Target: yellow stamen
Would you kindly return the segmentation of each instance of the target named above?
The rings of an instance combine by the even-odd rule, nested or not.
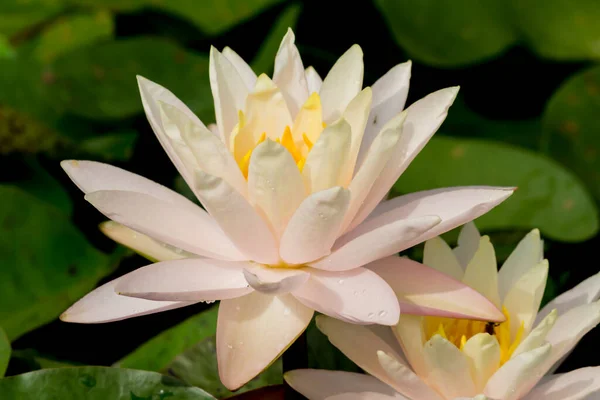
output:
[[[308,149],[309,152],[312,149],[313,145],[313,144],[305,133],[303,133],[302,137],[304,142]]]
[[[247,152],[240,162],[239,166],[246,180],[248,176],[249,164],[251,156],[256,146],[266,140],[266,132],[263,132],[257,143],[255,147]]]

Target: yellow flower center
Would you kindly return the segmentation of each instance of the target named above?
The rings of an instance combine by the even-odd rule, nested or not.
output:
[[[286,107],[283,111],[286,115],[277,115],[275,108],[278,90],[273,88],[262,75],[262,89],[248,96],[246,107],[246,112],[238,111],[238,123],[232,132],[230,146],[232,153],[244,176],[247,180],[250,161],[253,151],[257,146],[268,138],[277,142],[289,151],[301,172],[306,162],[307,156],[326,125],[322,120],[322,108],[320,98],[317,92],[312,93],[300,109],[292,123],[283,125],[279,121],[285,121],[289,114]],[[279,132],[273,132],[279,126]]]
[[[522,341],[524,332],[524,325],[522,322],[513,339],[510,330],[510,314],[504,306],[502,310],[506,318],[506,322],[498,323],[461,319],[446,318],[438,317],[426,317],[424,323],[426,340],[437,334],[443,337],[452,343],[458,348],[462,350],[468,340],[473,336],[480,333],[486,333],[495,336],[499,344],[501,355],[500,365],[508,361],[515,350]]]

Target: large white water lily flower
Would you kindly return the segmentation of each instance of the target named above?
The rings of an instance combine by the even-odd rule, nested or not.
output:
[[[63,320],[86,323],[106,322],[181,307],[195,302],[221,300],[218,319],[217,350],[221,380],[230,389],[238,388],[265,368],[303,332],[315,311],[353,323],[395,325],[399,317],[399,303],[387,282],[363,265],[396,253],[483,214],[509,196],[513,189],[485,187],[450,188],[411,194],[378,204],[407,166],[442,123],[458,89],[444,89],[427,96],[402,112],[409,84],[410,63],[397,65],[371,87],[362,89],[363,65],[361,48],[353,45],[335,64],[323,81],[311,67],[305,70],[290,30],[284,37],[275,60],[274,76],[258,75],[228,47],[222,53],[213,48],[210,55],[210,79],[216,113],[216,125],[207,128],[172,92],[144,78],[138,79],[144,109],[156,136],[204,209],[176,193],[142,177],[108,165],[85,161],[65,161],[62,165],[73,181],[86,193],[86,199],[110,219],[131,229],[126,231],[116,225],[105,227],[116,240],[161,262],[140,269],[98,288],[64,313]],[[439,302],[440,292],[449,292],[443,285],[431,286],[448,280],[434,269],[421,268],[406,289],[428,291],[407,301],[413,306],[444,314],[499,319],[504,318],[492,304],[485,310],[461,306],[465,298],[481,303],[481,295],[454,280],[449,295],[455,302]]]
[[[373,328],[348,324],[325,317],[317,317],[317,324],[334,345],[372,376],[333,371],[299,370],[287,374],[286,379],[293,387],[312,400],[329,399],[398,399],[421,400],[479,399],[502,400],[590,400],[600,398],[600,367],[583,368],[564,374],[552,375],[553,371],[583,336],[600,322],[600,274],[595,275],[553,300],[538,312],[548,273],[548,263],[542,256],[543,245],[538,230],[533,230],[523,239],[498,272],[493,248],[487,236],[481,237],[472,223],[465,226],[460,234],[458,247],[452,250],[441,238],[430,239],[425,245],[424,262],[433,267],[474,287],[503,309],[507,321],[498,324],[462,319],[402,315],[399,324],[393,329],[382,327]],[[380,273],[392,283],[396,278],[376,266],[371,269]]]

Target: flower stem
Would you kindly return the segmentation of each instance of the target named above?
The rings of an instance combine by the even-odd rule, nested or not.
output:
[[[283,373],[297,369],[308,368],[308,356],[307,335],[305,330],[297,339],[284,353],[282,357],[283,367]],[[296,392],[285,382],[285,400],[298,400],[305,399],[305,397]]]

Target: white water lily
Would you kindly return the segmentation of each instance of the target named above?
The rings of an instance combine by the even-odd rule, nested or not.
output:
[[[411,194],[380,203],[393,184],[442,123],[459,89],[442,89],[403,109],[409,85],[410,62],[394,67],[370,88],[362,88],[363,69],[362,52],[358,46],[351,47],[335,64],[323,81],[311,67],[305,69],[290,30],[284,37],[276,57],[273,79],[256,73],[229,47],[220,52],[213,48],[210,55],[210,79],[216,114],[216,125],[207,127],[167,89],[140,76],[138,80],[144,109],[158,140],[205,209],[176,193],[142,177],[108,165],[87,161],[65,161],[62,165],[73,181],[86,193],[86,200],[118,224],[107,225],[104,230],[117,241],[159,261],[119,278],[90,293],[63,314],[62,320],[85,323],[106,322],[185,306],[196,302],[221,300],[218,319],[217,348],[220,377],[229,389],[238,388],[265,368],[304,331],[315,311],[353,323],[395,325],[401,312],[394,292],[380,276],[362,266],[403,250],[483,214],[513,193],[511,188],[471,187],[442,189]],[[426,288],[429,292],[407,301],[415,307],[421,304],[430,314],[459,315],[502,320],[498,309],[463,284],[452,293],[431,290],[431,282],[444,281],[444,274],[423,266],[407,290]],[[489,306],[469,308],[468,303]],[[456,301],[439,301],[440,296]]]
[[[534,230],[523,239],[498,272],[493,248],[487,236],[481,237],[473,224],[469,224],[461,232],[458,247],[453,250],[440,238],[432,239],[425,244],[424,263],[472,286],[505,311],[506,321],[498,324],[462,319],[402,315],[399,324],[392,330],[382,327],[376,329],[348,324],[325,317],[318,317],[317,324],[333,344],[372,376],[333,371],[299,370],[287,374],[286,379],[292,386],[312,400],[329,399],[399,399],[420,400],[483,399],[498,400],[592,400],[600,397],[600,367],[583,368],[564,374],[552,375],[553,371],[583,336],[600,322],[600,274],[595,275],[571,290],[557,297],[538,312],[548,273],[548,262],[542,259],[543,245],[538,231]]]

